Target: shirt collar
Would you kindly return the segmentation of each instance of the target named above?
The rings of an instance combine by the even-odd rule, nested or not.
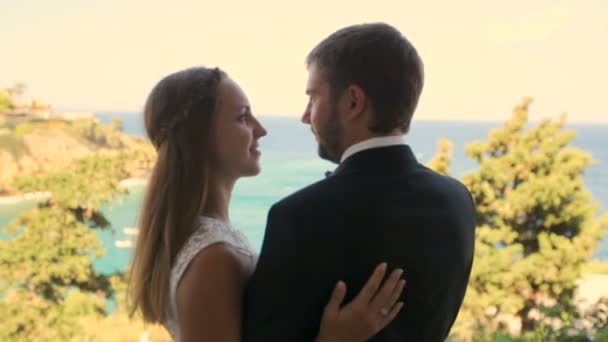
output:
[[[381,147],[391,146],[398,145],[405,145],[405,140],[403,135],[398,136],[388,136],[371,138],[352,145],[345,150],[341,158],[340,163],[341,163],[349,157],[356,153],[369,149]]]

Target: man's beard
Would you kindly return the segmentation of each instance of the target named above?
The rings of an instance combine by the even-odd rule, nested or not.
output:
[[[318,143],[318,153],[321,158],[338,164],[340,161],[344,149],[342,147],[342,138],[343,132],[338,118],[337,103],[331,106],[331,111],[328,120],[324,126],[325,127],[319,127],[319,131],[316,132]]]

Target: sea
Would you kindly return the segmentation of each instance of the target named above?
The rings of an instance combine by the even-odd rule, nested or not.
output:
[[[260,120],[269,133],[260,141],[262,173],[257,176],[239,180],[235,188],[230,209],[231,222],[249,238],[254,248],[260,249],[263,238],[267,214],[273,203],[307,185],[323,178],[325,172],[335,169],[336,165],[320,159],[317,155],[316,142],[308,126],[302,124],[297,117],[260,116]],[[501,122],[415,120],[406,139],[420,161],[426,163],[433,157],[439,138],[449,138],[454,144],[454,153],[451,168],[451,175],[457,178],[477,168],[476,162],[466,156],[465,147],[468,142],[485,139],[492,128],[503,126]],[[98,233],[107,252],[105,256],[98,258],[93,265],[97,270],[106,274],[124,270],[131,259],[132,248],[127,247],[135,239],[128,229],[136,226],[144,191],[143,186],[132,186],[127,195],[106,204],[102,208],[112,225],[112,229]],[[584,181],[604,212],[608,210],[608,124],[568,124],[567,128],[575,130],[576,136],[573,145],[587,151],[591,152],[596,162],[584,172]],[[131,134],[144,135],[141,115],[129,112],[98,112],[97,117],[104,122],[110,122],[115,116],[122,119],[124,131]],[[34,203],[30,199],[15,203],[0,205],[0,227],[4,226],[21,212],[32,207]],[[599,260],[608,260],[608,231],[593,258]]]

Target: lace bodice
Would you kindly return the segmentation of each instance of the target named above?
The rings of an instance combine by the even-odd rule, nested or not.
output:
[[[178,254],[171,271],[170,278],[169,310],[167,314],[167,320],[165,324],[175,342],[180,342],[180,336],[177,313],[176,296],[177,286],[185,270],[195,256],[206,247],[218,242],[223,242],[229,244],[243,254],[249,262],[248,268],[252,271],[257,260],[257,256],[243,233],[225,222],[209,217],[201,217],[198,228],[187,241]]]

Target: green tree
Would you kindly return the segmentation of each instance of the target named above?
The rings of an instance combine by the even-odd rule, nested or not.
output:
[[[90,119],[86,119],[76,120],[71,123],[70,130],[80,139],[97,147],[107,147],[113,149],[119,149],[124,147],[123,138],[125,135],[122,130],[122,120],[119,118],[112,119],[111,123],[107,124],[102,123],[95,119]]]
[[[111,126],[112,130],[118,132],[122,132],[123,130],[123,120],[119,117],[113,117],[111,121]]]
[[[106,299],[114,293],[110,277],[96,272],[92,265],[94,259],[105,254],[95,230],[108,229],[109,223],[99,210],[99,205],[126,191],[119,186],[119,181],[126,176],[126,166],[133,157],[128,153],[122,153],[116,156],[94,156],[78,161],[72,169],[37,177],[31,176],[22,177],[17,180],[17,186],[22,192],[49,191],[52,195],[33,209],[21,215],[6,227],[4,233],[9,235],[9,240],[0,240],[0,292],[3,297],[0,303],[0,340],[23,341],[66,341],[83,334],[83,326],[77,323],[84,317],[104,317]]]
[[[478,221],[474,264],[466,297],[453,333],[463,339],[471,340],[474,333],[491,333],[502,330],[514,322],[521,322],[520,333],[532,332],[547,321],[547,309],[554,308],[562,314],[576,312],[573,299],[576,289],[575,281],[580,277],[582,265],[594,252],[603,233],[608,226],[608,214],[600,215],[597,205],[583,182],[584,171],[593,161],[589,153],[570,146],[575,132],[564,129],[565,115],[556,121],[544,120],[533,126],[528,124],[528,111],[531,100],[527,98],[514,109],[513,116],[502,127],[491,130],[486,141],[477,141],[467,145],[467,154],[479,163],[479,169],[464,176],[463,181],[471,192],[476,203]]]
[[[142,318],[138,316],[131,318],[128,313],[127,300],[126,296],[127,288],[127,277],[123,274],[112,276],[110,280],[116,292],[115,301],[116,307],[112,314],[105,317],[101,317],[91,315],[83,317],[80,321],[84,328],[84,335],[80,336],[84,340],[92,340],[98,342],[132,341],[147,340],[157,342],[168,342],[172,340],[168,332],[163,326],[156,324],[145,324]]]
[[[0,114],[5,112],[12,107],[12,99],[8,91],[3,89],[0,89]]]
[[[453,151],[453,143],[449,139],[443,138],[439,140],[437,150],[435,156],[431,159],[427,165],[430,168],[442,174],[447,175],[449,174]]]

